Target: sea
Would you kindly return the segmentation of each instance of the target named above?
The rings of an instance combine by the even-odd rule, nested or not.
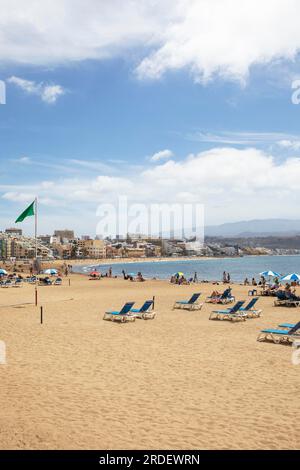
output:
[[[253,277],[257,280],[259,280],[261,272],[271,270],[278,273],[283,276],[292,273],[300,273],[300,255],[291,256],[248,256],[236,258],[222,258],[202,259],[159,261],[146,261],[125,263],[101,264],[79,265],[73,267],[73,271],[80,273],[87,274],[92,270],[96,270],[104,274],[112,267],[112,274],[118,276],[122,275],[122,269],[128,274],[136,275],[140,271],[145,278],[170,279],[173,273],[183,272],[187,279],[193,277],[196,271],[199,281],[218,281],[223,279],[223,272],[225,271],[230,274],[231,280],[237,282],[243,282],[247,276],[250,282]]]

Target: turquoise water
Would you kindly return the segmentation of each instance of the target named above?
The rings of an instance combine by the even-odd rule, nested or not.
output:
[[[223,271],[229,272],[233,281],[242,281],[247,277],[251,280],[254,276],[258,281],[260,272],[268,270],[272,270],[283,275],[295,272],[300,273],[300,255],[296,256],[252,256],[240,258],[227,258],[203,260],[202,259],[175,261],[141,262],[133,263],[121,263],[109,265],[107,264],[93,265],[93,269],[95,268],[105,273],[111,265],[113,275],[122,275],[123,268],[126,273],[133,273],[142,272],[143,276],[147,278],[152,278],[169,279],[174,272],[182,271],[187,278],[192,277],[196,271],[199,280],[222,280]],[[89,267],[85,266],[74,266],[73,271],[89,273]]]

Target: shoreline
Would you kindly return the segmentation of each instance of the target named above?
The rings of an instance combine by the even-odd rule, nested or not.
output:
[[[80,265],[89,266],[95,266],[102,265],[106,266],[116,264],[148,263],[170,262],[201,261],[214,261],[224,260],[231,259],[229,260],[238,259],[272,257],[276,258],[286,256],[292,257],[295,256],[300,256],[300,255],[273,255],[266,254],[262,255],[249,255],[241,257],[235,256],[213,257],[203,256],[205,257],[163,257],[155,258],[151,257],[145,258],[113,258],[81,259],[54,260],[52,261],[42,262],[42,266],[61,266],[65,265],[82,266]]]

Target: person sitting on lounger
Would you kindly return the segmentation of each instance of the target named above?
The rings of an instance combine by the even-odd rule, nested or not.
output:
[[[232,290],[229,286],[223,293],[221,296],[222,299],[226,299],[232,296],[231,295]]]
[[[215,290],[216,291],[213,291],[210,297],[213,298],[220,297],[222,294]]]

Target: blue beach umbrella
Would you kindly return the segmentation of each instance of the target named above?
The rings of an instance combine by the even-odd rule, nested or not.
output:
[[[281,278],[282,281],[300,281],[300,275],[296,273],[291,273],[293,274],[289,274]]]
[[[0,275],[6,275],[7,273],[7,271],[3,269],[0,269]]]
[[[53,269],[46,269],[44,272],[44,274],[57,275],[58,271],[57,270],[52,268]]]
[[[266,277],[266,276],[273,277],[280,277],[280,274],[275,272],[271,270],[267,271],[265,271],[260,273],[260,275]]]

